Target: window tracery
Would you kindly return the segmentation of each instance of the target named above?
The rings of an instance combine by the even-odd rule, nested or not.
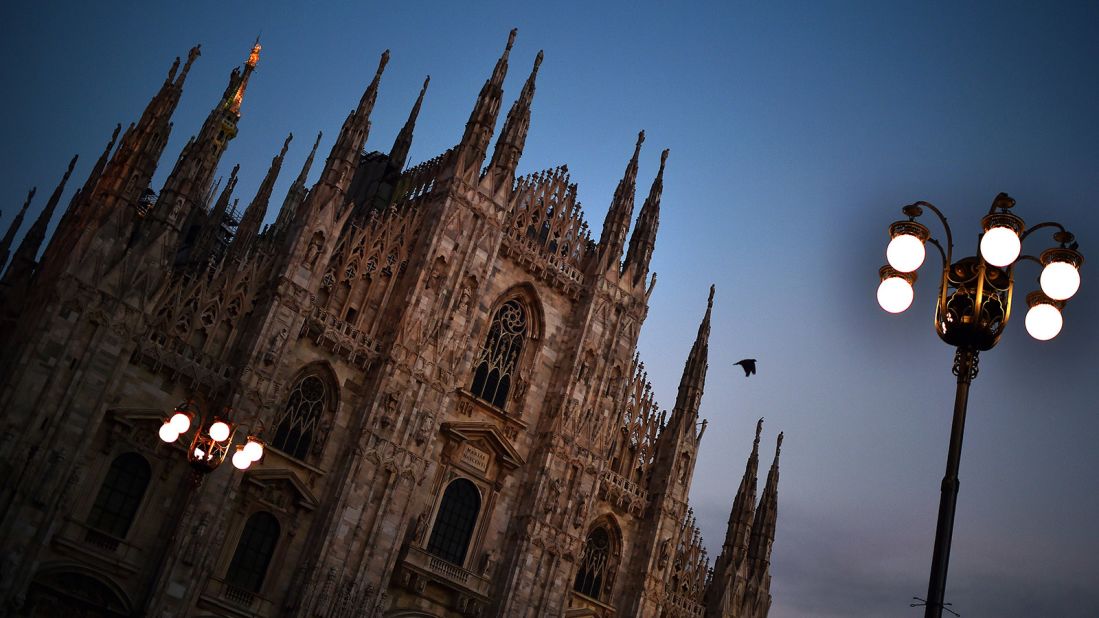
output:
[[[573,590],[597,600],[605,600],[613,581],[615,559],[610,532],[605,525],[594,528],[588,535],[573,586]]]
[[[296,458],[304,460],[312,447],[321,418],[329,403],[329,394],[325,380],[315,374],[308,374],[300,379],[292,389],[282,415],[276,426],[275,436],[272,442],[274,447]]]
[[[504,303],[493,317],[486,340],[478,356],[471,390],[472,394],[501,409],[505,407],[512,384],[525,339],[528,333],[528,323],[526,311],[518,300],[513,299]]]

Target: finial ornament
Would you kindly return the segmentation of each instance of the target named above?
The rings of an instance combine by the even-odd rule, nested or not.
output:
[[[638,136],[635,148],[639,150],[645,139],[645,131],[641,130],[638,135]]]
[[[762,416],[757,422],[753,449],[758,448],[760,440],[764,418]]]
[[[670,149],[663,149],[661,156],[661,160],[658,175],[662,175],[665,167],[666,162],[670,152]]]
[[[709,292],[708,303],[708,310],[712,309],[714,296],[715,292],[715,285],[711,284]]]
[[[512,49],[517,33],[518,29],[516,28],[511,29],[505,51],[509,51]]]
[[[376,78],[380,77],[389,60],[390,56],[390,50],[386,49],[381,56],[378,67],[376,73]]]
[[[284,157],[288,149],[288,147],[293,138],[293,134],[291,131],[286,138],[283,145],[279,156],[280,158]]]
[[[783,431],[778,434],[775,456],[776,463],[777,462],[780,452],[783,440],[784,435]]]
[[[254,68],[258,62],[260,52],[262,48],[259,42],[259,38],[258,34],[256,39],[246,63],[247,66]]]
[[[533,71],[536,72],[540,66],[543,60],[544,56],[543,50],[539,50],[535,60],[534,67]]]

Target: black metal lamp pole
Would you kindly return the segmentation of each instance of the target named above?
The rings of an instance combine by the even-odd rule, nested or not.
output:
[[[953,370],[957,383],[946,469],[942,484],[927,597],[924,602],[926,618],[941,618],[945,607],[944,597],[959,485],[959,468],[970,384],[978,372],[978,353],[995,347],[1010,317],[1014,285],[1014,265],[1023,259],[1037,262],[1045,267],[1041,279],[1042,291],[1028,294],[1027,330],[1037,339],[1044,340],[1056,335],[1061,325],[1060,311],[1079,286],[1078,270],[1083,262],[1073,236],[1057,223],[1045,222],[1026,230],[1022,219],[1010,212],[1016,201],[1001,192],[982,221],[984,232],[979,255],[952,261],[953,239],[945,217],[933,204],[921,201],[901,209],[909,220],[895,222],[890,227],[891,242],[887,254],[890,264],[881,268],[878,298],[883,308],[892,313],[904,311],[911,303],[916,271],[923,261],[925,243],[932,243],[942,256],[942,270],[935,319],[936,334],[945,342],[956,348]],[[1020,254],[1022,240],[1032,232],[1043,227],[1059,228],[1053,239],[1061,246],[1048,249],[1038,258]],[[945,231],[946,249],[930,235],[928,228],[914,220],[923,213],[923,208],[928,208],[939,218]]]

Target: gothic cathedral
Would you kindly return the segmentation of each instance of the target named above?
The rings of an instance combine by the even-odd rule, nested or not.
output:
[[[222,184],[214,178],[236,128],[260,51],[258,41],[202,125],[181,151],[159,193],[149,187],[172,129],[171,119],[200,48],[175,63],[138,120],[113,135],[46,243],[46,231],[76,160],[14,251],[10,252],[33,191],[0,244],[0,400],[0,614],[17,616],[442,617],[766,617],[770,606],[770,557],[777,518],[778,448],[757,502],[756,490],[761,420],[732,509],[720,554],[711,566],[687,498],[706,422],[697,418],[706,375],[713,288],[706,303],[670,414],[658,406],[635,348],[656,279],[649,271],[656,238],[667,149],[630,233],[644,132],[639,135],[596,240],[592,239],[566,166],[517,177],[534,99],[540,52],[491,149],[515,30],[476,99],[458,145],[416,166],[405,166],[427,81],[388,153],[363,150],[388,53],[336,137],[315,183],[306,182],[321,135],[269,226],[263,224],[292,136],[286,138],[255,195],[241,212],[233,195],[237,170]],[[165,422],[179,408],[183,425]]]

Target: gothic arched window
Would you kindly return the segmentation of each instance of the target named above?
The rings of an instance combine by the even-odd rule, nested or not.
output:
[[[329,397],[327,384],[321,377],[314,373],[304,376],[295,384],[289,396],[282,416],[277,424],[272,446],[296,458],[304,460],[311,449],[319,422],[328,405]]]
[[[262,585],[280,535],[280,527],[276,518],[268,512],[257,511],[247,521],[242,532],[225,577],[226,582],[238,588],[256,593],[260,591]]]
[[[597,600],[603,600],[605,590],[609,588],[609,582],[613,578],[611,536],[606,526],[600,526],[590,532],[586,541],[584,550],[574,582],[573,590]]]
[[[460,567],[464,562],[480,508],[480,495],[475,485],[470,480],[459,478],[449,484],[444,493],[427,548],[428,552]]]
[[[142,500],[151,476],[151,469],[144,457],[132,452],[121,455],[113,461],[106,475],[87,518],[87,526],[120,539],[125,538]]]
[[[491,323],[485,343],[478,357],[471,390],[472,394],[497,407],[504,409],[528,329],[526,312],[518,300],[506,301],[495,314]]]

